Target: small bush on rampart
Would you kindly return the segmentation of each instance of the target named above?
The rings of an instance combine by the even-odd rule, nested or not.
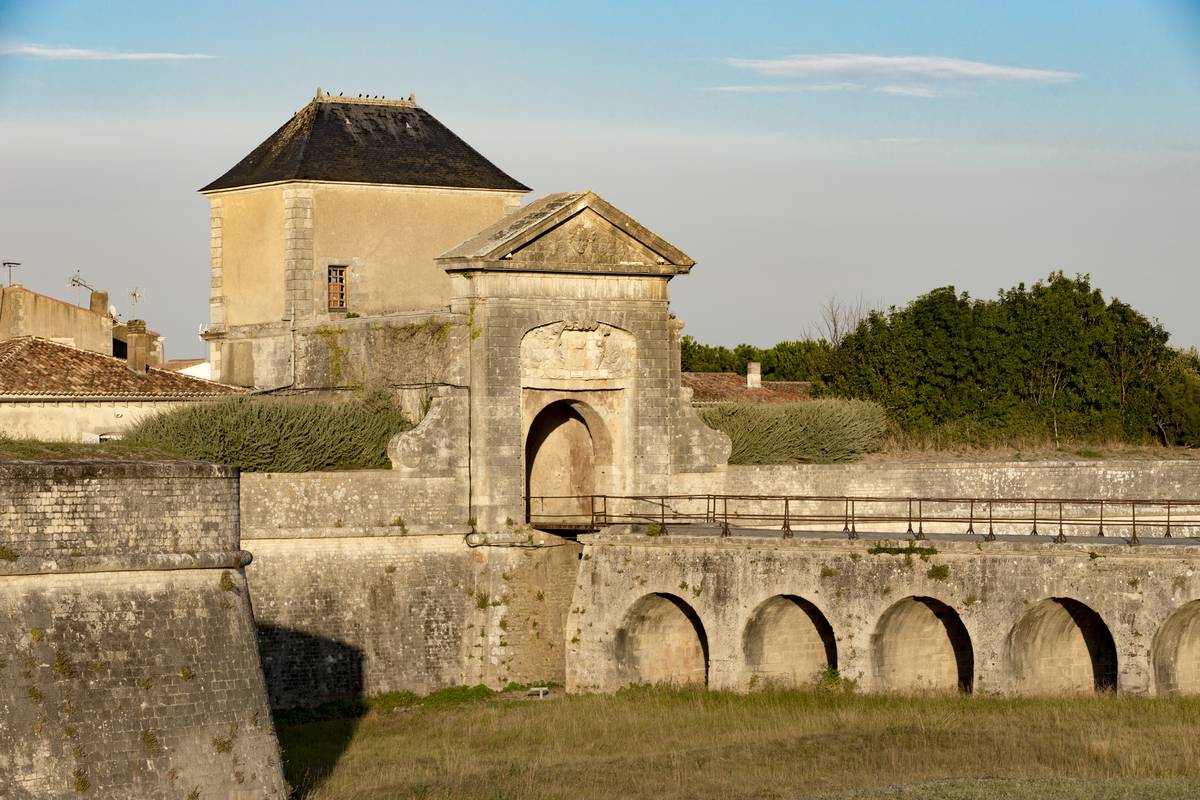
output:
[[[125,435],[125,443],[168,451],[192,459],[235,465],[246,471],[269,472],[297,472],[336,469],[388,468],[390,464],[385,448],[392,435],[409,429],[413,426],[385,390],[371,390],[360,399],[329,405],[272,398],[235,398],[193,405],[149,417],[136,425]]]
[[[719,404],[698,411],[706,424],[729,435],[732,442],[731,464],[839,463],[858,460],[866,453],[877,450],[885,430],[886,416],[883,407],[871,401],[834,399],[825,399],[801,403],[773,405]]]

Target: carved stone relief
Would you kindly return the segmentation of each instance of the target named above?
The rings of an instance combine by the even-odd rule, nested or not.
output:
[[[523,379],[536,378],[559,380],[610,380],[632,377],[636,364],[636,343],[632,334],[602,323],[566,321],[540,327],[528,332],[521,342],[521,366]]]

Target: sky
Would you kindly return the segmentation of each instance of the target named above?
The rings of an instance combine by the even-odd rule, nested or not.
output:
[[[0,258],[22,262],[13,278],[40,292],[87,303],[68,281],[76,270],[129,316],[131,289],[141,289],[137,313],[165,335],[168,358],[206,355],[196,330],[208,317],[208,210],[197,189],[228,169],[311,99],[317,87],[348,94],[409,95],[533,193],[591,188],[688,253],[698,266],[671,283],[672,306],[690,334],[709,344],[770,344],[819,332],[822,304],[902,305],[933,288],[952,285],[979,298],[1060,271],[1091,274],[1093,284],[1162,322],[1180,347],[1200,342],[1200,0],[943,2],[416,3],[310,2],[73,2],[0,0]]]

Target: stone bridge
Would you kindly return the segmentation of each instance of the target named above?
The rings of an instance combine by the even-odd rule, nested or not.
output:
[[[699,526],[672,526],[666,536],[657,526],[615,525],[581,538],[580,573],[567,623],[567,687],[571,691],[610,690],[634,683],[696,683],[719,689],[744,690],[771,685],[796,686],[812,683],[829,668],[866,691],[956,690],[982,694],[1029,695],[1114,691],[1128,695],[1200,694],[1200,541],[1194,538],[1152,538],[1132,547],[1127,539],[1081,535],[1058,543],[1048,536],[933,534],[921,541],[895,533],[858,535],[806,531],[789,538],[776,531]]]

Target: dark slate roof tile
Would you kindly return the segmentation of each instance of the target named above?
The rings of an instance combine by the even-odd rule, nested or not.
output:
[[[225,174],[203,188],[202,192],[236,188],[285,181],[325,181],[525,191],[530,189],[499,169],[422,108],[409,101],[344,98],[325,95],[316,98]]]

